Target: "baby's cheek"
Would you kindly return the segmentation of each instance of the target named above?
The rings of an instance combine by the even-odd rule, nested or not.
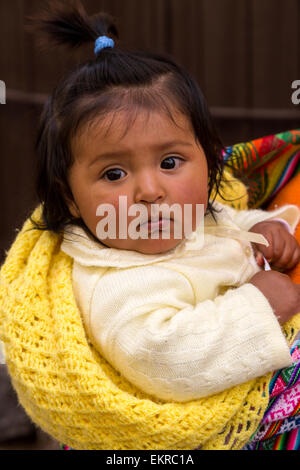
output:
[[[193,181],[190,183],[181,188],[178,188],[178,196],[180,199],[180,203],[189,204],[205,204],[207,203],[207,199],[208,193],[205,187],[204,187],[199,180],[195,181]]]

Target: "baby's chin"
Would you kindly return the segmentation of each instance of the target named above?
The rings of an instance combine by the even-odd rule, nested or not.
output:
[[[108,247],[124,250],[135,251],[142,254],[151,255],[158,255],[166,253],[172,250],[178,246],[184,240],[180,239],[149,239],[144,240],[140,239],[133,241],[128,242],[127,240],[117,240],[111,241],[105,240],[105,245]]]
[[[183,240],[177,240],[172,242],[171,244],[169,240],[168,242],[170,243],[164,243],[162,242],[167,242],[166,240],[162,240],[161,243],[157,244],[157,243],[147,245],[140,247],[137,251],[137,249],[134,250],[143,254],[154,255],[158,255],[167,253],[172,250],[176,248],[182,241]]]

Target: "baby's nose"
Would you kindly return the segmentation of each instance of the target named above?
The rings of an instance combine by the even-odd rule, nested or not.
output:
[[[159,179],[156,174],[152,172],[147,172],[149,173],[144,172],[140,177],[136,179],[135,192],[135,203],[145,202],[152,203],[163,200],[165,195],[165,191]]]

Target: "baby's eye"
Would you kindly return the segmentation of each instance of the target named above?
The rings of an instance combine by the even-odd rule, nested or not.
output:
[[[108,170],[103,176],[104,179],[105,177],[110,181],[115,181],[121,178],[117,177],[120,176],[120,172],[126,173],[122,170],[118,169],[110,169],[112,170]]]
[[[163,160],[162,165],[165,164],[166,164],[166,168],[163,169],[174,169],[175,163],[176,165],[175,161],[178,160],[182,162],[183,160],[184,159],[175,156],[173,157],[169,157]]]

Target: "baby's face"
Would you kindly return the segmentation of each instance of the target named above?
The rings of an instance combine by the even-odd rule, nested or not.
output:
[[[203,149],[195,139],[190,122],[184,115],[178,112],[172,113],[176,124],[163,112],[148,112],[141,110],[124,137],[124,131],[128,122],[128,113],[107,114],[105,120],[100,120],[76,136],[72,143],[72,149],[75,161],[69,173],[69,182],[76,205],[69,205],[71,211],[74,216],[81,217],[93,235],[108,247],[135,251],[146,254],[154,254],[163,253],[174,248],[184,239],[187,232],[195,231],[197,227],[196,208],[199,203],[205,213],[208,201],[208,171],[206,159]],[[156,210],[152,212],[152,224],[148,224],[148,220],[151,216],[151,211],[163,203],[168,209],[175,203],[181,211],[181,217],[171,211],[165,211],[163,216],[165,220],[161,225],[154,220],[158,218]],[[189,205],[190,217],[184,218],[185,205]],[[129,212],[130,208],[142,207],[143,212]],[[182,226],[182,236],[178,235],[178,225]],[[142,231],[144,238],[137,238],[138,231]],[[124,201],[126,201],[126,213],[124,213]],[[166,232],[166,224],[170,225]],[[104,230],[108,236],[103,235]]]

